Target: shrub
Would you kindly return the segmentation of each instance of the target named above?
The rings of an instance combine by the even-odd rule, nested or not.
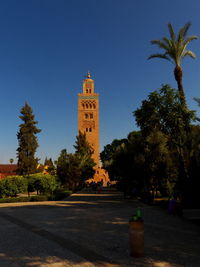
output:
[[[30,198],[28,197],[12,197],[10,198],[0,198],[0,203],[8,203],[23,202],[29,202],[30,200]]]
[[[56,192],[55,195],[52,196],[48,195],[41,195],[22,197],[14,197],[0,198],[0,203],[9,203],[26,202],[33,202],[48,201],[57,200],[61,200],[67,197],[71,194],[71,191],[69,191],[65,190],[65,191]]]
[[[12,197],[4,198],[0,198],[0,203],[10,203],[25,202],[30,202],[43,201],[47,201],[49,200],[49,196],[47,195],[36,195],[38,196],[24,197]]]
[[[42,201],[48,201],[49,200],[49,196],[47,195],[37,195],[35,196],[31,196],[30,199],[31,202]]]
[[[28,177],[28,191],[31,192],[35,191],[39,192],[43,194],[48,193],[53,194],[54,191],[58,188],[59,184],[56,177],[49,174],[45,174],[40,173],[36,174],[33,174]]]
[[[21,176],[8,176],[7,178],[0,180],[0,195],[1,197],[8,196],[16,196],[17,194],[27,192],[27,179]]]

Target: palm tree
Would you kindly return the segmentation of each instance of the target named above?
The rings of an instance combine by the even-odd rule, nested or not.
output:
[[[168,24],[168,28],[170,35],[170,40],[166,37],[164,37],[160,40],[152,40],[151,43],[154,44],[158,45],[159,48],[164,49],[164,53],[162,54],[154,54],[148,57],[148,59],[155,58],[162,58],[170,61],[175,64],[174,73],[175,79],[177,82],[180,98],[181,103],[186,107],[186,101],[183,86],[182,80],[183,72],[181,66],[181,60],[187,56],[189,56],[193,58],[196,58],[196,56],[191,50],[187,50],[187,45],[193,40],[199,38],[195,35],[194,35],[187,37],[187,32],[191,25],[191,23],[186,23],[179,31],[177,35],[174,33],[174,29],[170,23]]]

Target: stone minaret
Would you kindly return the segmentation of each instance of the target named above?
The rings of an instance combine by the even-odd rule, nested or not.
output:
[[[93,156],[92,156],[96,164],[95,169],[99,167],[100,166],[99,151],[99,94],[95,93],[94,90],[94,81],[95,80],[91,79],[91,76],[89,71],[86,77],[83,81],[83,86],[82,91],[83,92],[78,94],[78,131],[81,131],[82,133],[86,133],[86,136],[87,140],[91,146],[94,150]]]

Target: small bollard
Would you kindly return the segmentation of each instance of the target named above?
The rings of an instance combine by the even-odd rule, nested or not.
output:
[[[144,223],[142,219],[143,218],[136,216],[140,214],[140,217],[141,215],[141,211],[139,210],[137,210],[136,215],[133,216],[129,222],[129,237],[130,251],[130,255],[133,257],[142,257],[144,254]]]
[[[177,205],[176,199],[170,199],[168,205],[168,212],[171,214],[175,214],[176,213],[176,209]]]

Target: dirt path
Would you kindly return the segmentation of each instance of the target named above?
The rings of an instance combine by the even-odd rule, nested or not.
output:
[[[101,194],[95,194],[91,192],[83,192],[74,195],[64,201],[32,203],[0,204],[0,266],[54,266],[79,266],[83,267],[102,266],[109,266],[166,267],[170,266],[175,267],[200,267],[200,228],[180,218],[169,215],[164,211],[156,207],[148,206],[140,204],[136,201],[130,200],[123,200],[122,194],[115,192],[104,192]],[[134,259],[129,256],[128,235],[128,220],[138,205],[140,205],[144,214],[145,228],[145,257],[140,259]]]

